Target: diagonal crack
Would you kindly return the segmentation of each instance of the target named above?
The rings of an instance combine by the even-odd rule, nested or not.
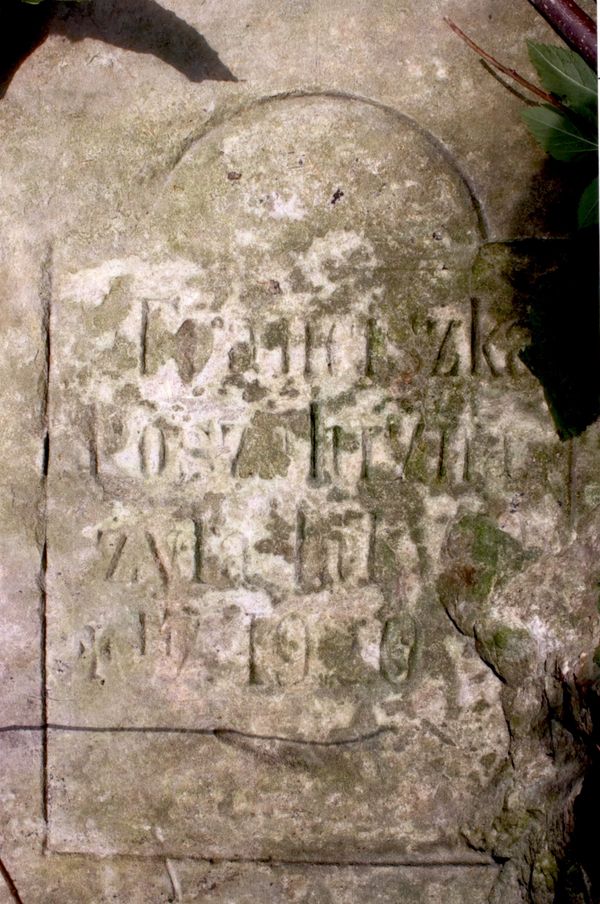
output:
[[[15,883],[2,858],[0,856],[0,874],[4,880],[5,884],[9,891],[13,900],[18,904],[24,904]]]

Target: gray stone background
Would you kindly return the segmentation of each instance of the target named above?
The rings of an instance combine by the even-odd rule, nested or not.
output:
[[[490,254],[514,239],[565,237],[559,184],[519,117],[522,101],[487,72],[442,21],[448,14],[496,55],[530,77],[525,40],[555,41],[555,36],[524,0],[434,0],[430,3],[352,0],[234,0],[167,0],[162,4],[204,38],[208,72],[201,72],[194,35],[155,41],[166,60],[125,47],[143,20],[138,3],[96,0],[92,19],[60,16],[46,41],[19,69],[0,104],[1,329],[0,532],[0,852],[5,882],[0,884],[0,902],[151,902],[174,901],[421,902],[552,901],[560,854],[585,765],[584,746],[560,718],[566,694],[569,714],[577,711],[578,675],[586,681],[597,635],[598,441],[594,427],[565,454],[572,481],[566,491],[567,522],[505,591],[505,606],[519,623],[535,610],[542,627],[562,642],[543,662],[534,650],[524,672],[522,649],[503,654],[489,648],[473,626],[482,615],[453,610],[452,563],[448,562],[440,596],[459,628],[502,679],[502,700],[511,740],[512,779],[480,799],[482,822],[466,832],[463,864],[359,858],[354,863],[266,861],[250,857],[173,858],[158,844],[148,860],[134,854],[52,852],[47,849],[48,785],[58,780],[49,767],[43,726],[48,716],[43,609],[46,601],[44,543],[48,498],[44,465],[44,440],[47,430],[47,334],[50,292],[49,248],[60,267],[113,258],[143,221],[173,167],[212,121],[224,121],[262,98],[295,93],[337,93],[368,99],[404,113],[439,139],[472,186],[486,224]],[[580,734],[585,734],[587,713],[578,712]],[[502,817],[489,825],[489,810]],[[163,35],[176,24],[166,19]],[[548,705],[560,716],[548,718]]]

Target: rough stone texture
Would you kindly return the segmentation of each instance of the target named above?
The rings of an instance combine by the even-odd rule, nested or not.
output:
[[[598,428],[567,444],[558,440],[539,385],[517,357],[527,339],[514,306],[514,270],[523,266],[522,237],[535,266],[535,240],[560,240],[565,225],[547,207],[553,179],[519,120],[520,101],[486,73],[441,21],[447,14],[527,73],[523,37],[552,38],[526,2],[434,4],[341,2],[164,4],[205,37],[211,50],[196,48],[189,32],[167,41],[176,19],[142,20],[143,4],[96,0],[94,8],[60,15],[48,40],[16,75],[2,103],[2,330],[0,738],[2,900],[35,902],[283,901],[316,902],[552,902],[567,865],[576,804],[590,756],[598,635]],[[125,49],[141,23],[162,60]]]

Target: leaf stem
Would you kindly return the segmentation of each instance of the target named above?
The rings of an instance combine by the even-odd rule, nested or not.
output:
[[[564,111],[564,109],[554,96],[526,79],[515,70],[505,66],[478,45],[462,31],[456,23],[448,17],[444,17],[445,21],[452,30],[474,51],[496,69],[519,84],[527,90],[535,95],[546,103],[551,105],[560,111]]]

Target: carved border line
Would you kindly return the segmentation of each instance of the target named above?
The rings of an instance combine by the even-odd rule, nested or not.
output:
[[[48,717],[47,692],[47,588],[46,584],[48,565],[47,537],[48,533],[47,515],[48,511],[48,478],[50,453],[49,404],[51,357],[51,326],[52,304],[53,262],[53,245],[48,242],[42,263],[39,287],[43,357],[41,380],[42,391],[40,417],[43,436],[40,511],[41,531],[40,541],[41,551],[39,575],[38,579],[40,598],[40,676],[42,733],[41,767],[42,813],[46,829],[45,846],[47,839],[48,817],[48,733],[47,729]]]
[[[257,864],[275,867],[351,868],[410,869],[438,869],[449,868],[472,869],[489,868],[500,869],[504,863],[482,856],[478,858],[458,857],[453,859],[433,858],[427,860],[415,857],[397,858],[393,860],[376,860],[292,859],[282,859],[266,857],[229,857],[190,855],[174,855],[167,853],[145,854],[117,853],[109,855],[75,851],[60,851],[49,849],[48,854],[54,857],[77,858],[85,857],[104,860],[149,861],[164,863],[165,859],[176,862],[208,863],[212,865],[241,864]]]
[[[288,101],[320,99],[327,100],[335,100],[345,103],[352,102],[377,109],[396,119],[400,123],[411,128],[435,150],[460,179],[466,196],[476,215],[481,241],[486,244],[490,239],[491,230],[487,215],[474,184],[454,152],[436,135],[418,121],[396,107],[368,96],[348,91],[331,89],[316,89],[312,87],[306,87],[260,96],[240,105],[233,111],[226,105],[212,114],[209,119],[196,128],[182,141],[166,167],[166,177],[162,184],[162,190],[166,188],[175,170],[196,144],[204,139],[213,131],[223,125],[234,122],[248,112],[272,104]],[[151,214],[153,204],[149,204],[145,211],[146,216]]]

